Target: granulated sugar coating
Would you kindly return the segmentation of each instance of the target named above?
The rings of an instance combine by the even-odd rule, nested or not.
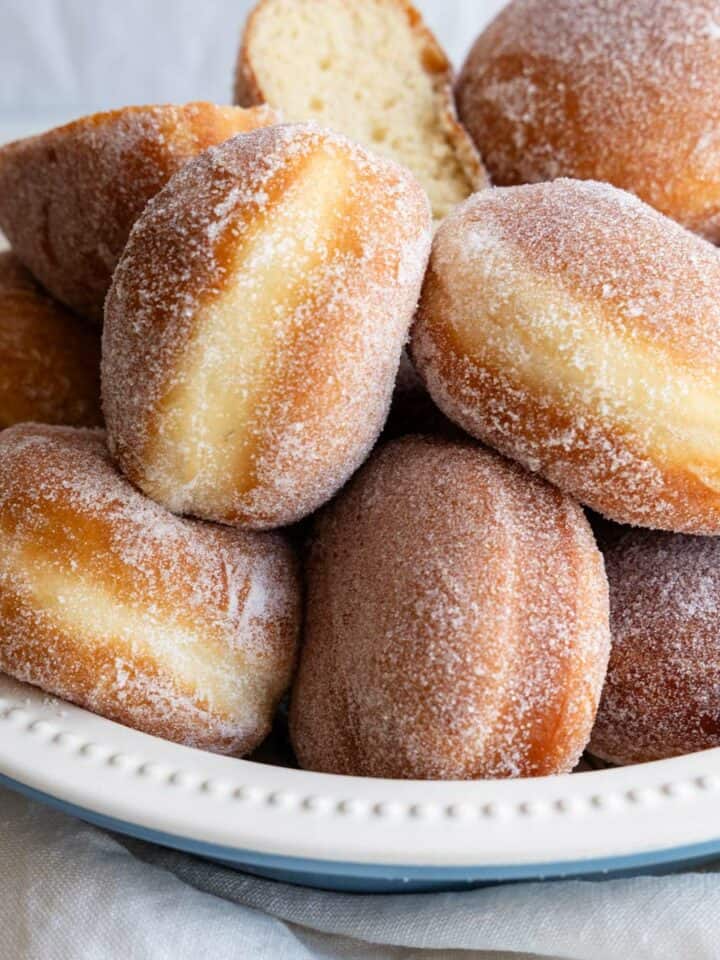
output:
[[[100,402],[100,333],[50,297],[39,285],[11,251],[0,251],[0,428],[27,421],[85,426],[99,426],[103,423]]]
[[[299,582],[294,559],[281,535],[249,533],[175,517],[140,494],[115,469],[106,450],[103,432],[24,424],[0,433],[0,671],[124,724],[176,742],[221,753],[247,753],[268,734],[275,709],[290,681],[300,620]]]
[[[590,749],[600,757],[618,763],[633,763],[665,758],[720,746],[720,540],[637,530],[629,530],[605,549],[611,600],[612,653],[605,686]]]
[[[48,291],[82,316],[102,320],[103,306],[113,272],[134,222],[148,202],[183,164],[210,146],[241,132],[279,121],[277,113],[264,106],[246,110],[200,102],[184,105],[134,106],[88,116],[40,135],[0,147],[0,224],[17,254]]]
[[[134,229],[108,295],[103,350],[103,398],[111,448],[125,472],[145,492],[174,511],[257,528],[281,526],[302,518],[329,499],[368,455],[385,421],[402,347],[417,301],[431,241],[428,198],[410,174],[390,161],[378,159],[342,137],[306,124],[266,128],[230,140],[189,163],[148,206]]]
[[[601,557],[581,508],[555,488],[476,444],[410,436],[380,448],[317,522],[308,563],[305,643],[291,702],[291,737],[301,766],[318,771],[378,777],[443,779],[509,777],[567,772],[574,767],[589,737],[606,669],[609,647],[607,586]]]
[[[720,256],[715,248],[622,190],[593,182],[559,180],[552,183],[500,189],[477,194],[454,212],[437,233],[411,345],[412,356],[433,398],[445,414],[473,435],[541,474],[601,514],[623,523],[690,533],[720,534]]]
[[[715,242],[720,242],[720,0],[542,0],[514,0],[479,37],[461,72],[457,88],[459,116],[479,146],[494,183],[502,186],[553,179],[564,176],[605,181],[632,191],[658,209]]]

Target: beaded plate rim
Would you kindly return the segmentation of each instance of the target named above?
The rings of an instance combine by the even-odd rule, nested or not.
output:
[[[340,862],[449,866],[536,863],[585,860],[663,850],[713,841],[720,837],[716,814],[720,782],[720,748],[642,765],[533,779],[464,782],[375,780],[322,774],[213,755],[167,742],[116,724],[0,675],[0,773],[8,780],[98,814],[201,842],[257,852]]]

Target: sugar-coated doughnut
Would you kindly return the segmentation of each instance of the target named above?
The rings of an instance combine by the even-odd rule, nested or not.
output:
[[[536,0],[513,0],[481,35],[471,51],[458,79],[457,96],[460,117],[482,152],[494,183],[503,186],[567,177],[605,181],[632,191],[667,215],[716,242],[720,240],[720,0]]]
[[[317,771],[378,777],[442,779],[525,776],[571,771],[589,738],[605,672],[609,649],[607,585],[601,557],[581,509],[571,499],[537,477],[469,441],[409,437],[381,447],[319,519],[308,558],[305,640],[291,702],[290,731],[300,766]]]
[[[239,133],[279,121],[277,113],[264,105],[250,110],[201,102],[184,105],[135,106],[87,116],[68,124],[0,148],[0,228],[4,231],[18,256],[48,291],[82,316],[100,321],[112,274],[133,225],[148,201],[185,162],[211,146]]]
[[[270,730],[273,713],[290,680],[299,625],[299,584],[293,556],[281,535],[251,533],[176,517],[146,498],[118,473],[106,450],[103,431],[23,424],[0,433],[0,670],[123,724],[173,741],[217,752],[243,754],[254,748]]]
[[[367,455],[384,424],[401,351],[419,294],[430,245],[430,217],[427,197],[413,176],[390,161],[376,158],[341,136],[309,125],[283,125],[257,130],[213,148],[184,167],[143,211],[120,262],[107,300],[103,349],[103,398],[111,448],[129,479],[171,510],[223,522],[259,528],[286,525],[312,512],[336,492]]]
[[[450,61],[410,0],[260,0],[248,18],[237,63],[235,89],[236,101],[246,106],[266,102],[280,109],[287,121],[315,121],[403,164],[415,174],[429,195],[434,217],[440,219],[475,190],[488,185],[486,173],[473,141],[458,121],[453,94],[453,73]]]
[[[636,530],[621,532],[604,550],[610,589],[612,648],[606,681],[589,750],[605,760],[623,764],[662,759],[720,745],[720,539]]]
[[[599,183],[560,180],[550,183],[484,191],[462,205],[444,222],[437,234],[411,345],[412,356],[434,399],[446,415],[475,436],[541,474],[601,514],[623,523],[690,533],[720,534],[720,257],[714,247],[624,191]]]
[[[25,421],[99,427],[102,423],[100,400],[100,337],[98,331],[91,328],[44,292],[12,252],[3,250],[0,254],[0,429]]]

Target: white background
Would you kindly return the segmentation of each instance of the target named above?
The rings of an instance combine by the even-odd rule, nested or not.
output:
[[[242,24],[254,0],[0,0],[0,140],[25,135],[89,112],[130,104],[206,99],[220,103],[230,102],[234,61]],[[504,5],[503,0],[415,0],[457,67],[482,26]]]

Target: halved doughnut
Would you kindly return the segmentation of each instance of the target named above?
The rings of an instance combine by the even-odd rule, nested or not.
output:
[[[341,132],[361,144],[410,168],[430,196],[434,218],[440,219],[474,191],[489,184],[475,145],[457,119],[452,88],[453,74],[448,58],[414,6],[407,0],[261,0],[248,17],[237,62],[235,85],[235,100],[245,106],[266,102],[280,109],[287,121],[312,121]]]

